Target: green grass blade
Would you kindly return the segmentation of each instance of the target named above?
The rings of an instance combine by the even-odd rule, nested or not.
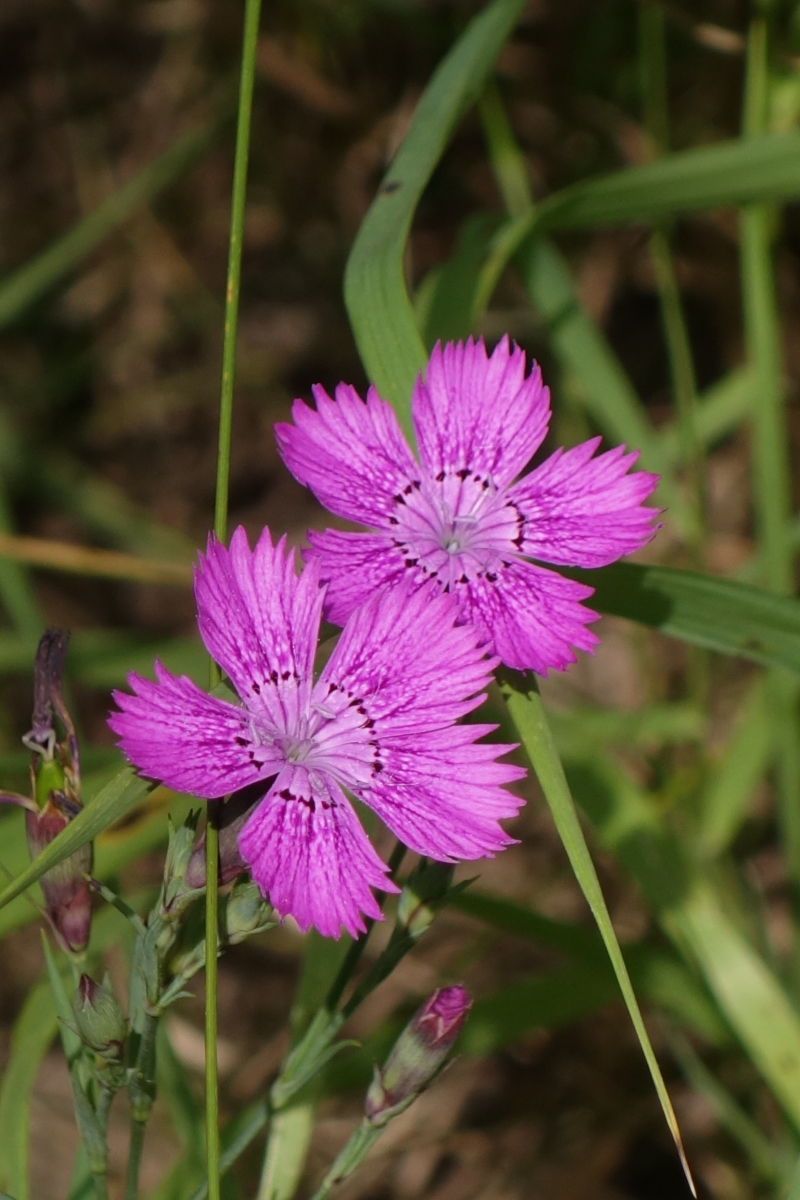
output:
[[[10,1056],[4,1071],[0,1096],[0,1188],[6,1189],[18,1200],[28,1200],[30,1193],[28,1163],[29,1153],[28,1148],[31,1092],[42,1060],[57,1032],[57,1017],[51,989],[47,979],[42,979],[31,989],[12,1030]]]
[[[756,787],[765,774],[773,757],[775,738],[763,680],[758,680],[746,697],[721,763],[700,797],[698,838],[699,854],[710,857],[718,856],[728,848],[739,830]]]
[[[146,796],[153,785],[133,773],[132,769],[124,768],[45,849],[29,866],[0,892],[0,909],[21,894],[45,873],[127,813]]]
[[[636,945],[623,949],[624,957],[636,989],[650,1001],[669,1012],[685,1027],[714,1045],[729,1041],[729,1035],[710,994],[674,954],[666,953],[645,945]],[[506,932],[527,938],[565,953],[579,966],[608,981],[611,986],[610,998],[617,996],[619,991],[606,950],[601,940],[593,930],[553,919],[502,898],[467,890],[454,897],[451,905]]]
[[[727,1021],[795,1127],[800,1128],[800,1018],[776,976],[739,931],[706,878],[695,878],[680,842],[667,829],[635,783],[610,760],[587,759],[567,763],[567,775],[575,797],[592,822],[602,842],[633,875],[677,948],[698,966]]]
[[[676,1116],[637,1001],[620,945],[616,936],[577,814],[568,783],[547,720],[535,680],[504,669],[501,675],[501,685],[510,713],[519,733],[522,744],[531,761],[577,880],[595,919],[647,1064],[667,1122],[688,1179],[694,1191]]]
[[[664,454],[659,436],[653,428],[628,377],[598,326],[580,307],[570,271],[563,257],[551,241],[537,237],[527,239],[518,252],[515,260],[533,307],[545,324],[549,342],[563,369],[574,383],[581,402],[602,433],[613,441],[639,450],[641,466],[662,476],[657,499],[669,508],[670,516],[684,533],[691,533],[696,524],[674,481],[670,459]]]
[[[599,570],[570,570],[563,573],[594,586],[597,591],[588,603],[601,613],[628,618],[689,643],[770,666],[779,666],[800,674],[800,603],[742,583],[667,567],[647,567],[631,563],[619,563]]]
[[[746,366],[735,369],[700,396],[696,416],[697,433],[703,446],[707,448],[735,431],[749,415],[756,386],[755,373]],[[682,454],[679,433],[675,424],[671,424],[660,430],[657,436],[661,446],[662,462],[676,464],[681,461]]]
[[[574,185],[549,197],[539,208],[536,223],[540,231],[546,229],[589,228],[652,220],[680,213],[762,201],[776,201],[792,199],[800,194],[800,131],[732,140],[671,154],[653,163],[630,168]]]
[[[140,207],[152,200],[194,164],[210,146],[219,131],[222,122],[218,119],[209,126],[181,137],[165,152],[38,255],[0,283],[0,328],[11,323],[80,264],[91,251]]]
[[[733,1097],[705,1065],[688,1040],[682,1037],[671,1037],[671,1050],[679,1063],[687,1080],[695,1091],[706,1098],[724,1129],[742,1146],[755,1170],[768,1182],[775,1182],[780,1174],[778,1158],[775,1150],[756,1123],[742,1110]]]
[[[465,339],[473,331],[476,289],[481,265],[485,257],[497,224],[497,218],[489,214],[477,214],[467,220],[462,228],[456,253],[441,267],[437,269],[422,283],[415,307],[426,347],[430,350],[438,339],[444,342]]]
[[[368,375],[384,397],[393,403],[406,432],[411,434],[410,399],[415,377],[428,360],[405,285],[403,262],[407,236],[418,201],[456,125],[468,105],[478,97],[490,69],[524,5],[524,0],[493,0],[469,25],[435,72],[418,105],[411,127],[397,154],[360,229],[348,261],[345,278],[345,300],[359,352]]]

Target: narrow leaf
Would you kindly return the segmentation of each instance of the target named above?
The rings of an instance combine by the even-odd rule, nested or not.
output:
[[[652,220],[674,214],[750,203],[756,201],[781,201],[800,195],[800,131],[730,140],[669,155],[651,163],[626,169],[573,185],[549,197],[539,208],[536,223],[539,229],[585,228]]]
[[[504,669],[499,679],[510,713],[519,732],[521,741],[532,763],[572,867],[597,924],[649,1069],[668,1125],[692,1190],[696,1194],[673,1107],[643,1020],[621,949],[614,930],[558,753],[549,728],[535,680]]]
[[[10,1057],[4,1071],[0,1096],[0,1186],[6,1188],[20,1200],[29,1200],[28,1148],[31,1092],[41,1063],[57,1031],[57,1015],[48,979],[42,979],[32,988],[15,1023],[11,1037]]]
[[[124,768],[95,798],[46,848],[29,866],[0,893],[0,909],[21,894],[45,873],[122,817],[144,798],[152,788],[152,784],[136,775],[130,768]]]
[[[766,665],[782,667],[800,673],[800,602],[741,583],[674,568],[618,563],[598,570],[571,570],[563,572],[596,588],[589,603],[601,613],[628,618],[690,643],[725,654],[738,656]]]
[[[469,25],[435,72],[418,105],[409,131],[399,150],[360,229],[349,258],[345,278],[345,300],[358,349],[368,375],[384,397],[395,405],[401,423],[411,434],[410,399],[415,377],[428,360],[405,285],[403,266],[406,241],[415,209],[456,125],[468,105],[478,97],[494,61],[523,8],[525,0],[494,0]]]

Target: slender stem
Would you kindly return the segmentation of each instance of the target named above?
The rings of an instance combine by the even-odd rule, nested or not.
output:
[[[783,380],[783,359],[772,247],[773,212],[769,205],[748,205],[741,213],[741,271],[745,332],[748,356],[755,372],[757,401],[752,414],[754,499],[765,584],[772,591],[785,595],[794,593],[794,548],[785,532],[791,516],[791,473]],[[798,702],[800,691],[796,681],[782,672],[772,671],[767,679],[768,697],[777,737],[776,777],[779,819],[796,915],[800,912],[800,750],[797,737]],[[743,135],[752,136],[762,133],[767,125],[767,99],[769,76],[767,19],[757,14],[750,23],[747,47],[747,68],[743,115]],[[794,969],[800,987],[800,947],[796,943]]]
[[[206,1052],[205,1073],[207,1173],[210,1200],[220,1200],[220,1160],[217,1042],[218,879],[219,832],[217,816],[217,803],[209,802],[206,826],[205,985],[205,1048]]]
[[[706,506],[703,446],[697,427],[697,388],[691,347],[667,225],[663,223],[652,232],[649,247],[660,304],[677,412],[678,436],[684,462],[690,473],[694,505],[698,515],[698,538],[702,539],[703,519]],[[669,120],[664,9],[650,0],[644,0],[639,9],[639,63],[643,118],[655,155],[660,156],[668,151]],[[701,558],[699,544],[695,558]]]
[[[224,542],[227,535],[231,437],[242,250],[252,107],[261,0],[246,0],[245,9],[229,242],[221,384],[214,524],[215,535]],[[205,1058],[207,1175],[210,1200],[219,1200],[220,1145],[219,1132],[217,1056],[217,993],[218,903],[218,832],[214,809],[209,807],[206,843],[206,985]],[[220,681],[219,669],[211,663],[211,686]]]
[[[139,1174],[147,1120],[151,1112],[156,1090],[155,1079],[156,1043],[158,1019],[155,1015],[148,1013],[145,1018],[137,1054],[135,1069],[128,1088],[130,1100],[132,1123],[126,1178],[125,1200],[138,1200],[139,1188]]]
[[[253,92],[261,0],[246,0],[233,183],[226,295],[221,387],[214,530],[221,541],[227,535],[228,496],[233,398],[243,234]]]
[[[132,1124],[126,1177],[125,1200],[138,1200],[139,1191],[138,1180],[145,1134],[145,1122],[134,1120]]]
[[[330,1013],[334,1012],[362,956],[375,921],[369,917],[366,921],[366,930],[359,938],[352,943],[330,988],[325,1000],[324,1008]],[[399,869],[406,852],[406,848],[399,840],[395,846],[389,861],[390,877],[394,878],[395,873]],[[382,908],[386,895],[382,895],[379,902]]]

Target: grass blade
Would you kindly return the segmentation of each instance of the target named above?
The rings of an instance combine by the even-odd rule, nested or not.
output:
[[[539,208],[536,223],[539,230],[589,228],[652,220],[681,213],[756,202],[788,200],[800,194],[800,131],[760,135],[743,140],[737,139],[675,153],[653,163],[629,168],[573,185],[549,197]]]
[[[667,567],[647,567],[631,563],[619,563],[594,571],[569,570],[564,573],[594,586],[596,590],[589,603],[601,613],[628,618],[689,643],[770,666],[780,666],[795,673],[800,673],[800,603],[742,583]]]
[[[45,849],[29,866],[0,892],[0,909],[21,894],[49,870],[123,816],[142,800],[152,788],[152,784],[136,775],[130,768],[124,768]]]
[[[427,355],[416,324],[404,280],[403,263],[406,241],[417,203],[456,125],[468,105],[478,97],[488,73],[524,5],[524,0],[494,0],[474,19],[438,67],[418,104],[411,127],[399,150],[360,229],[348,261],[345,277],[345,300],[358,349],[368,375],[385,399],[392,402],[407,433],[411,433],[410,398],[416,374],[425,366]]]
[[[28,1148],[31,1092],[42,1060],[56,1034],[58,1026],[53,996],[48,979],[42,979],[32,988],[28,995],[12,1031],[10,1056],[4,1071],[0,1096],[0,1188],[6,1189],[18,1200],[28,1200],[30,1195],[28,1161]]]
[[[546,720],[544,710],[535,680],[504,669],[501,675],[501,686],[512,718],[535,771],[575,875],[595,919],[645,1058],[669,1128],[693,1193],[696,1194],[673,1107],[643,1020],[619,943],[616,936],[577,814],[561,761]]]

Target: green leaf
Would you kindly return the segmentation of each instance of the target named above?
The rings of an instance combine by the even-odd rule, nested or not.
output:
[[[0,909],[21,894],[45,873],[127,813],[147,795],[154,785],[134,774],[130,768],[124,768],[45,849],[37,858],[0,893]]]
[[[640,1011],[620,945],[616,936],[577,814],[561,761],[550,731],[535,680],[503,668],[500,677],[501,687],[524,748],[533,766],[574,873],[594,917],[645,1058],[666,1120],[682,1162],[688,1181],[692,1178],[685,1155],[676,1116]]]
[[[708,447],[734,432],[750,414],[755,390],[755,380],[753,372],[745,366],[734,370],[709,388],[699,399],[696,415],[697,433],[704,446]],[[673,423],[659,431],[657,436],[661,446],[662,461],[672,464],[678,463],[682,454],[677,426]]]
[[[30,1096],[41,1062],[57,1031],[57,1019],[51,988],[47,979],[41,979],[30,991],[12,1030],[10,1053],[0,1089],[0,1187],[9,1189],[19,1200],[28,1200],[30,1194],[28,1171],[28,1147],[30,1116]]]
[[[345,300],[358,349],[368,375],[383,397],[393,403],[404,430],[411,436],[410,402],[415,376],[426,365],[427,355],[415,321],[404,279],[403,263],[406,241],[415,209],[456,125],[466,108],[477,98],[494,61],[523,8],[525,0],[494,0],[469,25],[435,72],[418,105],[409,130],[361,226],[349,258],[345,276]]]
[[[722,759],[700,798],[699,852],[709,857],[718,855],[728,848],[739,830],[756,787],[768,769],[775,747],[774,731],[768,708],[763,679],[759,679],[749,692],[739,714]]]
[[[563,369],[574,383],[581,402],[601,431],[614,442],[622,442],[640,451],[640,466],[661,475],[658,497],[669,508],[671,516],[683,531],[693,528],[691,515],[678,490],[672,475],[671,463],[628,377],[599,327],[580,306],[571,273],[563,257],[550,240],[532,236],[520,247],[515,260],[534,309],[544,322],[549,342]]]
[[[626,169],[573,185],[549,197],[539,208],[535,220],[538,230],[596,227],[639,221],[652,221],[664,216],[761,201],[787,200],[800,195],[800,131],[731,140],[668,155],[654,162]]]
[[[706,875],[696,877],[678,839],[666,828],[633,780],[609,759],[592,759],[567,763],[567,772],[574,794],[596,828],[603,845],[613,853],[633,875],[678,949],[696,962],[724,1016],[796,1128],[800,1129],[800,1018],[776,976],[741,933],[723,907]]]
[[[563,573],[597,589],[589,604],[601,613],[627,618],[659,630],[665,634],[724,654],[738,656],[764,665],[783,667],[796,673],[800,672],[800,602],[741,583],[674,568],[619,563],[597,570],[564,569]]]

